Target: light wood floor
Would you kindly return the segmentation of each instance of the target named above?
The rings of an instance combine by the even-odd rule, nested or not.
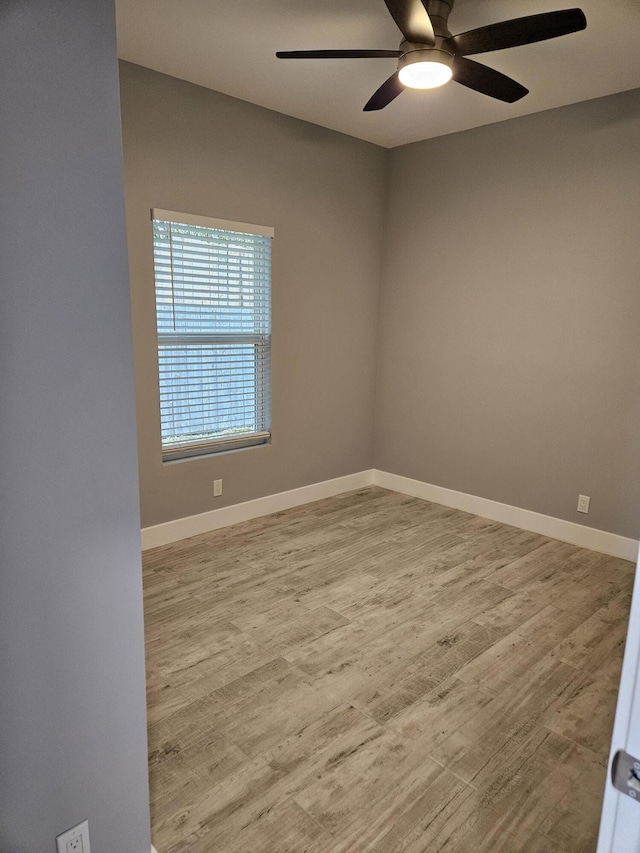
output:
[[[426,502],[373,487],[146,552],[145,580],[152,836],[159,853],[343,853],[347,851],[455,853],[588,853],[594,849],[632,586],[632,564]]]

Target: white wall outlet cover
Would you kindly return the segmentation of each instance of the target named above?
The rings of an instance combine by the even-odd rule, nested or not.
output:
[[[579,495],[578,500],[577,511],[583,513],[588,514],[590,505],[590,497],[583,495]]]
[[[89,829],[88,820],[86,820],[56,837],[57,849],[57,853],[90,853]]]

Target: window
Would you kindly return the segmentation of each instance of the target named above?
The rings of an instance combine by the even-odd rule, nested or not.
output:
[[[154,251],[162,452],[165,461],[270,442],[270,297],[272,229],[154,209],[152,213]]]

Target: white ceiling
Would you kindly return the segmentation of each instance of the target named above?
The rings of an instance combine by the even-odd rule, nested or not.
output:
[[[640,0],[457,0],[448,23],[453,34],[501,20],[580,5],[588,19],[588,30],[549,41],[473,57],[514,78],[530,89],[530,94],[516,104],[504,104],[451,82],[441,89],[424,92],[407,90],[381,112],[363,113],[362,108],[375,89],[397,68],[395,59],[323,60],[276,60],[275,50],[351,48],[397,49],[401,37],[382,0],[116,0],[119,52],[123,59],[334,130],[390,147],[466,129],[601,96],[640,87]]]

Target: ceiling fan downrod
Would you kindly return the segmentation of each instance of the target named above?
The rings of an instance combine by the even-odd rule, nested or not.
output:
[[[431,20],[436,37],[447,38],[452,35],[448,27],[448,19],[454,4],[454,0],[425,0],[424,5],[427,12]]]

